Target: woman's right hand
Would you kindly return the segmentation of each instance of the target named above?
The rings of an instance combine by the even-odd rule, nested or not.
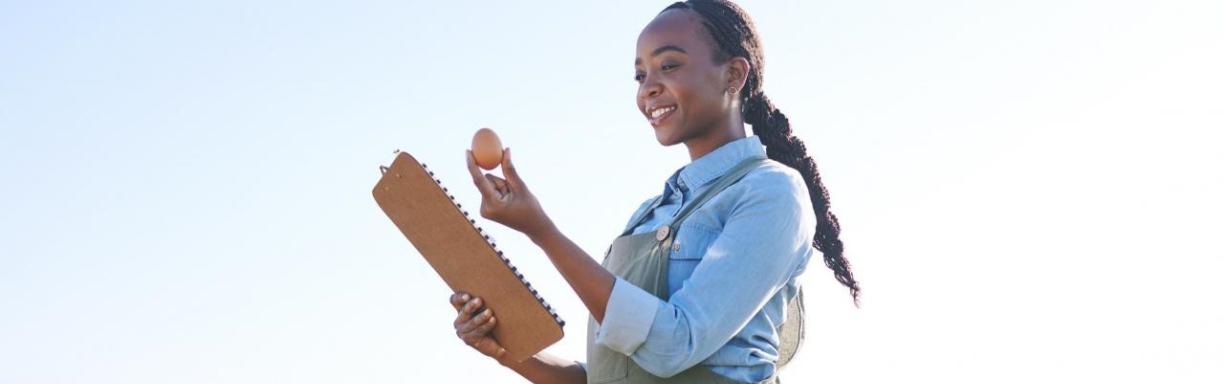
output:
[[[493,337],[491,332],[496,324],[496,319],[493,315],[492,310],[487,308],[478,314],[472,316],[483,307],[483,300],[477,297],[473,297],[465,292],[456,292],[450,298],[451,305],[457,310],[458,314],[453,324],[458,337],[468,345],[485,355],[494,358],[500,363],[507,352]]]

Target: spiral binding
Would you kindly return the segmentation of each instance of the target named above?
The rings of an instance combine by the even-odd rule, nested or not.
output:
[[[426,170],[428,174],[439,186],[452,202],[468,220],[469,222],[495,251],[498,256],[510,269],[531,293],[535,298],[548,312],[559,325],[563,327],[565,323],[556,312],[553,308],[526,279],[524,275],[517,269],[497,246],[495,240],[483,230],[462,206],[442,183],[441,180],[430,171],[425,163],[420,163],[421,167]]]

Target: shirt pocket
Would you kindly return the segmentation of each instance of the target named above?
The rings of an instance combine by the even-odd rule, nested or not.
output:
[[[709,247],[719,235],[718,231],[695,225],[682,224],[676,235],[669,253],[668,272],[668,284],[669,294],[676,292],[691,275],[706,253]]]

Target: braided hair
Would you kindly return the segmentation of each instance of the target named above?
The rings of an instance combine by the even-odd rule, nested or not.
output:
[[[822,182],[814,160],[808,155],[804,142],[794,136],[787,117],[772,104],[762,91],[763,69],[763,53],[755,26],[746,12],[736,4],[725,0],[690,0],[671,4],[663,10],[684,9],[694,11],[703,19],[702,23],[715,42],[714,59],[715,63],[724,63],[735,57],[743,57],[749,62],[750,68],[743,90],[740,94],[743,121],[751,125],[754,134],[759,137],[765,146],[768,157],[799,171],[805,180],[817,218],[817,228],[812,245],[822,252],[826,266],[833,271],[836,279],[848,288],[855,305],[859,305],[860,288],[852,273],[850,263],[843,257],[843,243],[839,238],[840,228],[837,218],[830,210],[829,194]]]

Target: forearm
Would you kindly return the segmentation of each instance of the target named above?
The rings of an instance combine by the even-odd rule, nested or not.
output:
[[[517,363],[509,362],[502,362],[502,365],[516,372],[529,381],[536,384],[577,384],[586,382],[586,372],[580,365],[575,362],[558,358],[542,352],[522,362]]]
[[[607,305],[615,280],[615,276],[604,268],[563,234],[554,226],[550,226],[536,234],[529,236],[548,256],[554,265],[574,290],[597,322],[602,322]]]

